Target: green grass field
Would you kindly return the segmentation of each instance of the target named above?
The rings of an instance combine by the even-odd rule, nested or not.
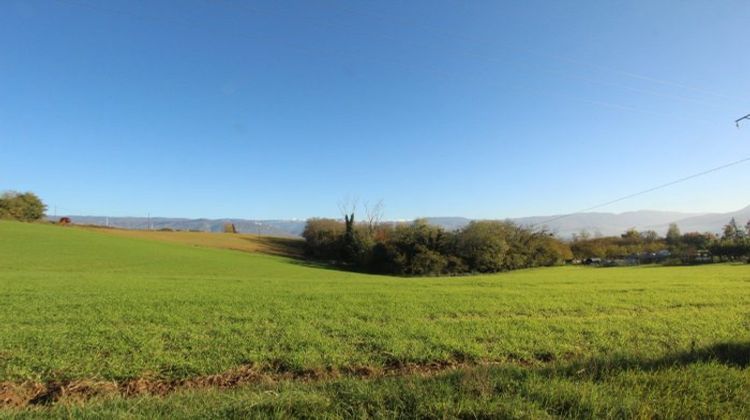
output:
[[[0,417],[256,417],[310,416],[315,417],[705,417],[750,418],[750,265],[716,265],[693,267],[641,267],[602,269],[571,267],[530,270],[487,276],[449,278],[394,278],[328,270],[279,256],[166,242],[49,225],[0,222]]]

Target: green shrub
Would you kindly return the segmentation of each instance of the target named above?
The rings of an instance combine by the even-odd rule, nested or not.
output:
[[[42,219],[46,210],[46,206],[38,196],[31,192],[21,193],[12,191],[4,192],[0,198],[0,218],[5,219],[9,219],[28,222],[35,221]]]
[[[450,232],[421,220],[395,226],[386,224],[375,225],[355,224],[353,216],[347,215],[345,223],[329,219],[309,219],[303,234],[309,255],[316,258],[343,263],[353,268],[371,272],[404,275],[424,275],[461,274],[475,272],[488,273],[530,267],[557,265],[572,257],[572,252],[566,244],[542,231],[538,231],[516,225],[510,222],[482,221],[473,222],[461,230]]]

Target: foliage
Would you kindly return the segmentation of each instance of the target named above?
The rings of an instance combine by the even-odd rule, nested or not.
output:
[[[667,249],[667,242],[652,231],[640,232],[634,229],[629,229],[625,233],[618,237],[601,237],[589,239],[584,239],[580,237],[574,239],[570,246],[575,258],[583,260],[593,258],[623,259],[635,256],[639,257],[645,254],[649,255]]]
[[[483,221],[481,222],[473,222],[457,233],[457,253],[465,262],[467,266],[478,272],[487,273],[502,271],[503,269],[516,268],[512,262],[513,256],[509,255],[510,247],[508,243],[512,228],[509,224]]]
[[[0,198],[0,219],[9,219],[27,222],[37,221],[43,218],[46,210],[46,206],[38,196],[31,192],[21,193],[12,191],[4,192]]]
[[[342,239],[346,228],[344,224],[339,221],[332,219],[327,219],[317,218],[308,220],[302,235],[305,240],[307,253],[315,258],[329,260],[336,260],[341,258],[341,253]]]
[[[668,250],[669,254],[663,254],[662,261],[670,265],[734,261],[745,259],[750,259],[750,236],[745,229],[740,228],[734,217],[724,228],[722,236],[710,233],[689,232],[682,234],[676,224],[670,225],[665,238],[660,238],[656,232],[650,231],[638,233],[634,228],[629,230],[619,237],[606,237],[590,239],[583,236],[575,236],[571,244],[571,250],[577,259],[596,258],[619,259],[636,257],[640,260],[644,259],[649,262],[656,262],[648,257],[656,253],[663,253]]]
[[[745,230],[741,229],[736,222],[735,218],[732,218],[728,224],[724,226],[722,239],[731,241],[744,239],[747,236]]]
[[[385,244],[386,254],[390,259],[391,267],[395,274],[410,275],[435,275],[443,273],[448,264],[446,259],[442,252],[443,244],[446,234],[441,228],[429,225],[425,220],[418,220],[411,224],[397,226],[389,239]]]
[[[676,245],[680,242],[682,235],[680,229],[676,223],[670,223],[666,236],[666,241],[668,245],[672,246]]]
[[[473,222],[459,231],[449,232],[420,219],[408,224],[382,224],[374,225],[370,223],[354,224],[353,215],[347,215],[344,224],[331,220],[312,219],[308,221],[304,235],[309,255],[315,258],[334,260],[364,271],[405,275],[429,275],[479,273],[489,273],[531,267],[558,265],[573,256],[567,245],[543,231],[536,231],[516,225],[510,222],[486,221]]]

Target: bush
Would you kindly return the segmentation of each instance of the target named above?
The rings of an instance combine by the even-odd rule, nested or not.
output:
[[[510,249],[507,241],[509,226],[505,223],[482,221],[480,222],[472,222],[466,227],[457,233],[457,253],[473,271],[484,272],[496,272],[508,268],[508,264],[512,256],[507,255]]]
[[[458,274],[475,272],[488,273],[521,268],[560,264],[573,257],[570,247],[546,233],[518,226],[510,222],[483,221],[473,222],[459,231],[449,232],[420,220],[394,227],[386,224],[374,226],[363,224],[355,225],[351,216],[347,215],[346,223],[329,219],[309,219],[303,234],[310,256],[340,262],[355,268],[371,272],[404,275],[425,275]]]
[[[391,268],[395,274],[416,275],[434,275],[441,274],[447,265],[447,261],[440,252],[445,233],[441,228],[432,226],[423,220],[417,220],[411,224],[399,226],[395,229],[390,239],[385,245],[391,260]]]
[[[344,223],[331,219],[316,219],[308,219],[302,235],[306,242],[306,250],[309,255],[315,258],[330,260],[336,260],[340,259],[342,255],[341,250],[345,228]]]
[[[46,210],[46,206],[36,194],[30,192],[22,193],[10,191],[3,193],[0,197],[0,218],[29,222],[42,219]]]

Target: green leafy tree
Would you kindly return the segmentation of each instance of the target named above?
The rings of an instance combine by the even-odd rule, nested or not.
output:
[[[472,270],[480,272],[496,272],[507,268],[507,254],[510,248],[506,240],[508,236],[508,226],[500,222],[482,221],[473,221],[458,234],[458,252]]]
[[[338,220],[314,218],[307,220],[302,236],[305,240],[307,252],[312,257],[321,259],[332,260],[338,260],[341,256],[341,246],[343,239],[345,229],[345,225]]]
[[[670,223],[666,236],[666,241],[668,245],[673,246],[677,246],[680,242],[682,236],[679,228],[676,223]]]
[[[39,220],[43,218],[47,207],[37,195],[31,192],[21,193],[11,191],[3,193],[0,197],[0,218],[29,222]]]
[[[728,224],[724,226],[722,239],[729,240],[733,240],[741,238],[741,232],[734,217],[732,218]]]
[[[364,242],[362,240],[362,235],[355,230],[354,213],[349,214],[351,215],[345,215],[345,230],[343,238],[342,251],[342,257],[344,262],[351,264],[361,264],[367,252]]]
[[[445,243],[447,234],[444,230],[438,227],[429,225],[425,220],[419,219],[410,224],[396,227],[391,238],[386,244],[391,262],[391,268],[396,274],[417,275],[432,275],[441,274],[447,266],[448,262],[441,251]]]

